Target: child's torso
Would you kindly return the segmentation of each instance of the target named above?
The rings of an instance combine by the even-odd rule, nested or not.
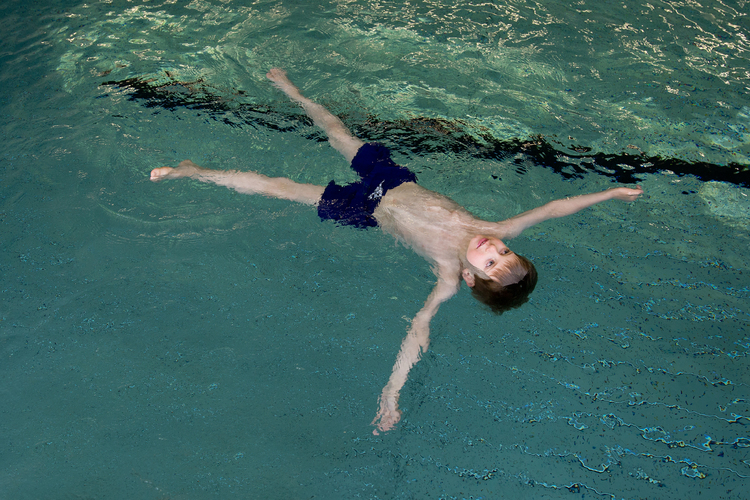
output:
[[[451,199],[426,189],[414,183],[405,183],[387,192],[376,209],[374,215],[380,227],[419,254],[433,263],[440,265],[455,261],[468,235],[475,231],[478,224],[489,224],[474,217],[467,211]]]

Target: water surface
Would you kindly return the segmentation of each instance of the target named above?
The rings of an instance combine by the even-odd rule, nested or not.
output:
[[[3,152],[0,156],[0,332],[3,414],[0,491],[11,498],[738,498],[750,477],[747,424],[750,279],[747,270],[750,119],[746,2],[504,2],[326,2],[312,5],[269,1],[111,2],[4,5],[1,12]],[[308,95],[329,107],[362,137],[387,143],[398,161],[417,171],[421,184],[452,197],[484,219],[502,219],[556,198],[638,181],[647,192],[636,204],[608,203],[528,230],[510,246],[534,261],[541,278],[529,304],[497,318],[475,303],[466,290],[442,307],[433,323],[431,349],[414,369],[400,399],[404,417],[397,430],[375,438],[369,425],[408,324],[429,293],[434,279],[427,264],[376,230],[360,231],[320,222],[310,207],[246,196],[193,182],[153,184],[146,179],[151,168],[188,158],[212,168],[255,170],[314,183],[352,179],[348,167],[298,109],[265,81],[264,73],[270,67],[283,66]]]

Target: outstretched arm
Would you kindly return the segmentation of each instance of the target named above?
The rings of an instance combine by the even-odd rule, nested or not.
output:
[[[438,282],[423,307],[413,319],[408,333],[403,342],[391,375],[387,384],[383,389],[379,402],[381,407],[372,424],[378,427],[372,432],[377,435],[379,430],[384,432],[392,429],[402,416],[398,406],[399,394],[407,379],[409,371],[420,359],[422,353],[426,352],[429,346],[429,325],[440,305],[454,295],[458,289],[458,281],[448,282],[439,277]]]
[[[555,200],[539,207],[520,214],[504,221],[507,226],[506,237],[511,238],[517,236],[524,230],[532,226],[552,218],[558,218],[573,214],[583,209],[608,200],[615,199],[631,202],[638,198],[644,192],[640,186],[634,188],[618,187],[599,192]]]
[[[324,191],[324,187],[311,184],[301,184],[286,178],[271,178],[255,172],[223,171],[206,169],[198,166],[189,160],[184,160],[177,168],[165,167],[152,169],[150,179],[155,182],[167,179],[189,178],[230,188],[244,194],[262,194],[267,196],[295,201],[312,205],[317,204]]]

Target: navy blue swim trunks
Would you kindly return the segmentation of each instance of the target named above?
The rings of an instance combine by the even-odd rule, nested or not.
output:
[[[416,176],[408,169],[394,163],[390,157],[390,152],[388,148],[378,143],[367,143],[360,147],[351,164],[352,169],[359,174],[361,180],[343,186],[337,185],[333,180],[328,184],[318,204],[318,215],[323,220],[333,220],[343,225],[351,225],[359,228],[376,227],[377,222],[373,214],[379,203],[387,191],[407,182],[416,182]]]

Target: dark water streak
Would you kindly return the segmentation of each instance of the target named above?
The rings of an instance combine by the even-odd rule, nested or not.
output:
[[[526,138],[501,139],[494,136],[488,129],[476,126],[459,119],[452,120],[423,117],[392,121],[383,121],[372,115],[365,118],[343,119],[356,136],[393,145],[396,149],[420,156],[447,152],[482,160],[512,160],[521,175],[529,165],[549,168],[566,180],[580,178],[585,174],[594,173],[608,177],[619,183],[637,183],[644,174],[669,173],[679,176],[691,175],[702,181],[720,181],[750,189],[750,168],[734,162],[724,165],[647,155],[643,153],[597,153],[585,146],[572,144],[567,145],[557,138],[541,136]],[[270,105],[241,103],[244,91],[229,89],[225,90],[214,88],[201,80],[190,82],[173,81],[168,83],[155,84],[153,79],[130,78],[125,80],[104,82],[101,86],[122,89],[128,93],[128,99],[158,111],[185,108],[208,114],[213,119],[233,127],[258,127],[285,132],[312,125],[311,120],[302,114],[294,115],[276,110]],[[322,134],[314,133],[307,137],[312,140],[326,141]],[[291,122],[297,125],[283,126],[278,123]]]

